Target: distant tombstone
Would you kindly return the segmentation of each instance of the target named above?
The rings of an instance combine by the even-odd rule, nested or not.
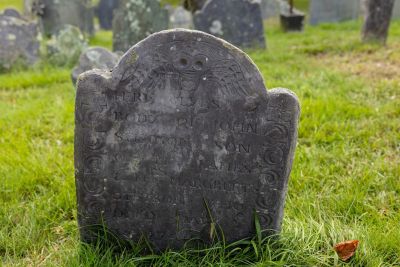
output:
[[[30,22],[16,16],[16,12],[10,12],[10,8],[0,15],[0,69],[9,69],[17,62],[21,62],[27,64],[32,64],[39,60],[39,49],[40,45],[37,37],[38,35],[38,28],[36,23]]]
[[[392,18],[395,19],[400,19],[400,0],[395,0],[395,3],[394,4]]]
[[[82,53],[79,59],[78,65],[73,69],[71,76],[73,84],[75,85],[80,74],[93,69],[109,70],[113,68],[117,63],[120,57],[120,56],[104,48],[100,47],[91,47]]]
[[[89,34],[94,34],[94,25],[93,21],[94,17],[93,10],[91,3],[91,0],[24,0],[27,1],[24,5],[30,5],[30,12],[39,17],[45,34],[49,36],[57,33],[66,25],[72,25],[78,27],[83,32]]]
[[[263,23],[260,2],[251,0],[210,0],[205,3],[202,9],[194,14],[194,23],[195,29],[209,33],[217,37],[219,37],[237,46],[246,47],[265,48],[265,41]]]
[[[157,33],[139,43],[127,52],[112,72],[99,70],[87,72],[80,76],[77,89],[75,131],[75,166],[79,221],[82,240],[91,243],[97,240],[96,230],[105,229],[122,239],[136,242],[142,238],[147,238],[158,252],[167,248],[180,249],[186,241],[195,239],[208,245],[217,234],[221,238],[221,229],[227,242],[253,237],[256,232],[255,221],[259,222],[266,235],[280,232],[288,181],[296,145],[299,105],[296,96],[286,89],[266,90],[261,74],[247,55],[229,43],[202,32],[178,29]]]
[[[83,35],[80,30],[76,27],[71,25],[65,25],[62,30],[60,30],[58,34],[54,35],[47,43],[47,49],[49,60],[52,64],[63,66],[68,66],[75,65],[79,58],[81,54],[87,47],[87,43]]]
[[[261,7],[263,19],[269,19],[275,17],[279,17],[280,12],[280,8],[279,3],[277,0],[262,0],[261,3]]]
[[[113,51],[127,51],[130,47],[151,34],[163,30],[168,29],[168,21],[169,23],[168,12],[166,9],[162,8],[159,0],[120,0],[119,7],[114,11],[113,26]]]
[[[310,24],[315,25],[322,23],[338,22],[348,20],[353,20],[358,18],[360,14],[360,0],[311,0],[310,9]]]
[[[183,0],[183,5],[185,9],[190,11],[190,12],[194,13],[199,10],[203,7],[207,0]]]
[[[100,3],[98,4],[97,11],[97,15],[99,19],[100,28],[108,30],[112,29],[113,12],[118,6],[118,1],[120,0],[100,0]]]
[[[193,28],[193,18],[191,13],[183,8],[184,7],[179,6],[179,7],[171,9],[169,18],[171,28],[184,28],[189,29]]]
[[[3,11],[3,15],[6,16],[18,18],[22,18],[21,14],[16,9],[10,8],[8,8]]]

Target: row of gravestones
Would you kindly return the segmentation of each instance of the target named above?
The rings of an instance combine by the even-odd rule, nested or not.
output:
[[[341,22],[339,21],[352,20],[357,19],[363,12],[363,4],[362,0],[311,0],[309,12],[310,20],[310,25],[316,25],[320,23]],[[288,8],[287,2],[282,0],[262,0],[261,4],[263,16],[264,19],[268,19],[274,17],[278,17],[281,13],[285,13]],[[395,4],[392,17],[396,19],[400,18],[400,0],[395,0]]]
[[[87,43],[79,28],[69,25],[64,25],[58,32],[49,39],[43,40],[45,51],[41,51],[40,33],[40,27],[36,21],[25,18],[16,9],[5,9],[0,15],[0,70],[9,69],[16,64],[27,65],[32,65],[39,61],[42,54],[46,54],[46,58],[51,64],[58,65],[71,65],[75,63],[83,50],[87,48]]]
[[[181,7],[173,11],[174,16],[171,16],[171,21],[174,26],[181,27],[190,26],[190,21],[193,21],[194,28],[214,35],[241,47],[265,47],[265,40],[260,2],[249,0],[221,0],[197,1],[191,0],[189,4],[185,4],[186,7],[194,12],[192,20],[190,14]],[[112,23],[113,35],[113,46],[115,51],[125,51],[140,40],[157,31],[168,29],[168,12],[161,6],[159,1],[155,0],[119,0],[117,5],[107,5],[107,7],[111,7],[115,9],[109,13],[113,13]],[[189,8],[196,4],[197,9]],[[113,0],[105,0],[102,2],[109,2]]]
[[[197,3],[199,10],[193,15],[182,7],[175,8],[168,6],[163,8],[158,0],[101,0],[96,10],[101,27],[113,30],[113,43],[114,51],[126,51],[133,44],[153,33],[171,27],[193,28],[213,34],[239,46],[248,47],[265,47],[264,33],[260,5],[257,1],[247,0],[211,0],[207,3],[203,1],[186,1]],[[41,25],[45,33],[49,35],[56,33],[65,24],[70,24],[78,27],[85,33],[92,34],[94,30],[93,23],[93,9],[90,4],[91,0],[25,0],[26,9],[32,14],[40,19]],[[186,5],[189,10],[192,3]]]

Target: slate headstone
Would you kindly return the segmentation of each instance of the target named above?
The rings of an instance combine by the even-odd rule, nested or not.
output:
[[[87,47],[87,43],[85,38],[81,32],[77,27],[70,25],[65,25],[62,30],[60,30],[58,34],[54,35],[47,43],[47,49],[49,60],[52,64],[63,66],[71,66],[75,65],[78,61],[81,54]]]
[[[8,8],[3,11],[3,15],[11,17],[19,18],[21,19],[22,17],[18,10],[17,10],[13,8]]]
[[[288,181],[296,145],[299,105],[296,96],[287,89],[275,89],[267,91],[259,71],[247,55],[227,42],[202,32],[178,29],[154,34],[136,45],[126,53],[112,72],[96,70],[81,74],[77,85],[75,139],[75,166],[79,221],[82,239],[88,243],[96,241],[96,225],[125,240],[136,241],[145,236],[159,252],[167,248],[178,249],[188,240],[196,239],[207,244],[218,234],[214,229],[222,229],[227,242],[253,237],[256,232],[255,218],[268,233],[276,233],[280,230]]]
[[[280,6],[278,0],[262,0],[261,3],[261,7],[263,19],[269,19],[275,17],[279,17],[280,11]]]
[[[400,0],[395,0],[395,3],[394,4],[392,18],[395,19],[400,19]]]
[[[237,46],[244,47],[265,48],[265,41],[263,23],[260,2],[251,0],[210,0],[205,3],[202,9],[194,14],[194,23],[195,29],[209,33],[217,37],[219,37]]]
[[[151,34],[168,28],[169,20],[168,11],[162,7],[159,0],[120,0],[120,3],[118,7],[114,12],[113,25],[113,50],[126,52],[130,47]]]
[[[40,44],[38,40],[38,27],[36,23],[24,20],[15,16],[15,13],[7,11],[0,15],[0,69],[10,69],[17,61],[26,64],[33,64],[39,60],[39,50]]]
[[[91,47],[82,53],[79,59],[78,65],[73,69],[71,76],[74,85],[75,85],[79,75],[87,71],[94,69],[109,70],[113,68],[117,63],[120,57],[119,55],[101,47]]]
[[[108,30],[112,29],[113,14],[114,10],[118,7],[118,1],[120,0],[100,0],[100,1],[97,8],[97,15],[99,19],[100,28]]]
[[[316,25],[320,23],[325,23],[338,22],[357,19],[359,17],[361,8],[360,7],[360,0],[311,0],[310,7],[310,25]]]
[[[83,33],[92,34],[94,33],[94,13],[91,0],[31,0],[30,5],[31,5],[30,9],[32,13],[38,17],[43,27],[44,33],[48,36],[56,34],[66,25],[72,25],[78,27]]]
[[[170,11],[169,19],[170,27],[173,28],[179,28],[192,29],[193,27],[193,18],[192,13],[186,10],[181,6],[176,7],[178,8],[172,8]]]

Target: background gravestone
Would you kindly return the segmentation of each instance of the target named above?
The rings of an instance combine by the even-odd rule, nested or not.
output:
[[[395,19],[399,19],[400,17],[400,0],[395,0],[395,3],[394,4],[392,18]]]
[[[8,9],[4,9],[3,14],[3,15],[11,17],[20,18],[22,18],[21,14],[16,9],[12,8],[6,8]]]
[[[360,14],[360,0],[311,0],[310,7],[310,24],[315,25],[320,23],[337,22],[348,20],[353,20],[358,18]]]
[[[39,58],[39,49],[40,45],[37,37],[38,35],[38,28],[36,23],[27,21],[21,18],[17,17],[15,12],[6,11],[8,12],[0,14],[0,69],[10,69],[16,62],[21,61],[25,64],[34,64]]]
[[[75,85],[79,75],[87,71],[94,69],[111,70],[117,63],[120,57],[119,55],[101,47],[91,47],[82,53],[79,59],[78,65],[73,69],[71,76],[73,84]]]
[[[275,17],[279,17],[280,11],[280,6],[278,0],[263,0],[261,1],[261,5],[262,15],[263,19],[267,19]]]
[[[247,55],[228,43],[202,32],[178,29],[157,33],[139,43],[126,53],[112,72],[98,70],[84,73],[78,81],[76,105],[75,152],[75,167],[80,229],[83,240],[90,243],[96,240],[95,225],[101,224],[120,238],[137,242],[141,237],[146,236],[156,249],[179,248],[190,239],[196,238],[206,243],[216,234],[213,229],[222,229],[227,242],[254,237],[256,216],[262,228],[274,234],[280,230],[287,186],[296,144],[299,106],[296,96],[286,89],[266,90],[260,72]]]
[[[61,66],[73,66],[78,60],[81,54],[87,47],[87,43],[83,35],[77,27],[69,25],[65,25],[62,30],[61,29],[57,35],[53,35],[51,39],[47,43],[47,50],[49,61],[53,64]]]
[[[118,1],[120,0],[100,0],[99,4],[98,4],[96,12],[99,19],[100,28],[108,30],[112,29],[113,14],[114,10],[118,7]]]
[[[183,8],[182,6],[179,6],[175,8],[171,8],[169,11],[169,19],[170,27],[173,28],[184,28],[189,29],[193,28],[193,20],[192,13],[191,13]]]
[[[265,41],[263,23],[260,2],[251,0],[210,0],[205,3],[202,9],[194,14],[194,23],[195,29],[209,33],[217,37],[219,37],[235,45],[243,47],[265,47]]]
[[[25,5],[30,5],[30,7],[24,7],[30,9],[30,12],[39,17],[45,34],[50,35],[57,34],[66,25],[72,25],[78,27],[83,33],[94,34],[94,29],[93,18],[94,18],[92,5],[91,4],[91,0],[28,0]]]
[[[113,51],[127,51],[130,47],[151,34],[168,28],[169,19],[167,10],[161,7],[159,0],[119,0],[121,1],[118,8],[114,11],[113,26]]]

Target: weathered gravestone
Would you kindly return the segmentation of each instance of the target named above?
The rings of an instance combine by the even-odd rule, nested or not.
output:
[[[360,14],[360,0],[311,0],[310,9],[310,24],[315,25],[321,23],[338,22],[348,20],[353,20],[358,18]]]
[[[100,28],[108,30],[112,29],[113,14],[114,10],[118,7],[118,4],[119,0],[100,0],[99,4],[98,4],[96,12],[99,19]]]
[[[170,11],[169,19],[170,27],[173,28],[184,28],[189,29],[193,28],[193,18],[192,13],[186,10],[181,6],[180,6],[176,8],[172,8]]]
[[[3,11],[3,15],[6,16],[18,18],[22,18],[22,17],[18,10],[17,10],[13,8],[8,8]]]
[[[79,59],[78,65],[73,69],[71,76],[73,84],[75,85],[79,75],[87,71],[94,69],[111,70],[117,63],[120,57],[119,55],[101,47],[91,47],[82,53]]]
[[[49,36],[56,34],[66,25],[72,25],[78,27],[83,33],[94,34],[94,26],[93,22],[94,14],[91,0],[29,0],[24,4],[31,7],[24,7],[29,9],[34,15],[38,16],[43,27],[44,33]]]
[[[69,65],[68,66],[76,64],[81,54],[87,47],[87,43],[83,35],[77,27],[69,25],[65,25],[63,29],[59,31],[58,35],[53,35],[51,39],[47,43],[47,50],[49,61],[53,64],[63,66]]]
[[[261,5],[262,15],[263,19],[269,19],[275,17],[279,17],[280,11],[280,5],[278,0],[263,0],[261,1]]]
[[[400,0],[395,0],[394,6],[393,9],[392,19],[399,19],[400,17]]]
[[[194,14],[194,25],[196,30],[200,30],[221,38],[235,45],[243,47],[256,47],[265,48],[265,41],[263,23],[260,2],[251,0],[209,0],[204,5],[202,9]]]
[[[34,64],[39,58],[39,49],[40,45],[37,37],[38,35],[38,28],[36,23],[27,21],[21,18],[16,16],[15,12],[10,12],[10,9],[0,15],[0,68],[8,69],[13,66],[17,62],[21,62],[25,64]]]
[[[105,71],[93,71],[82,74],[78,80],[76,104],[75,160],[79,221],[82,239],[92,243],[97,237],[90,229],[99,224],[123,239],[136,241],[145,236],[159,250],[180,248],[187,240],[196,239],[208,243],[216,233],[212,229],[222,229],[227,243],[255,235],[255,217],[263,229],[275,234],[280,229],[288,180],[291,169],[296,143],[299,106],[296,96],[286,89],[266,90],[260,72],[247,55],[228,43],[202,32],[179,29],[157,33],[137,44],[125,54],[112,73]]]
[[[169,19],[167,10],[161,7],[159,0],[120,0],[120,3],[118,7],[114,12],[113,25],[113,47],[114,51],[121,51],[126,52],[130,47],[151,34],[163,30],[168,29],[168,25]]]

